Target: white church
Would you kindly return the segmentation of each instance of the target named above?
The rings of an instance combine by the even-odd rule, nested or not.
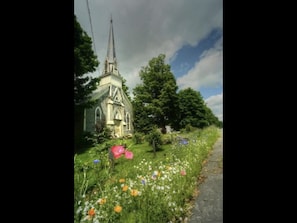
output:
[[[107,54],[106,58],[104,62],[104,66],[100,82],[96,90],[93,92],[92,97],[96,102],[95,106],[89,109],[85,109],[84,111],[83,130],[85,131],[94,133],[96,130],[100,130],[105,126],[111,129],[113,137],[121,137],[133,134],[133,110],[132,105],[129,99],[125,93],[122,88],[123,79],[118,69],[115,47],[112,17],[110,21],[109,40],[108,38]]]

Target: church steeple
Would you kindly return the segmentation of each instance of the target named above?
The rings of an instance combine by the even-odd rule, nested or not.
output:
[[[105,64],[103,74],[108,74],[112,73],[118,75],[119,75],[117,66],[117,62],[115,50],[114,36],[112,18],[111,16],[110,23],[109,37],[108,41],[107,54],[105,61]]]
[[[109,61],[114,61],[116,57],[115,48],[114,40],[114,36],[112,22],[112,18],[111,16],[110,23],[109,38],[108,42],[107,57]]]

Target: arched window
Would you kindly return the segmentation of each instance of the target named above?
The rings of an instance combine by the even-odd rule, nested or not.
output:
[[[126,121],[125,119],[126,123],[126,126],[127,130],[130,130],[130,115],[127,111],[126,116]]]
[[[101,118],[101,112],[99,107],[96,107],[95,112],[95,124],[99,122],[100,122]]]
[[[115,112],[114,119],[119,120],[123,119],[122,118],[120,112],[118,110]]]

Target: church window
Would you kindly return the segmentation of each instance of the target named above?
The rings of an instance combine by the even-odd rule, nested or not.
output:
[[[99,107],[96,107],[95,112],[95,123],[98,123],[101,119],[101,112]]]
[[[126,113],[126,121],[125,119],[126,123],[126,126],[127,130],[130,130],[130,114],[128,113]]]
[[[118,120],[121,120],[122,119],[120,114],[119,111],[116,111],[114,118]]]

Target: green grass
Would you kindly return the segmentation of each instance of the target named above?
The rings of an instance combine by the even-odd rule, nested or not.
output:
[[[74,218],[76,223],[81,222],[91,222],[144,223],[150,223],[183,222],[188,215],[192,207],[190,202],[193,198],[194,191],[197,186],[197,179],[202,167],[202,162],[206,159],[214,144],[219,136],[219,130],[213,126],[202,130],[171,136],[166,135],[161,137],[174,139],[178,136],[183,138],[187,138],[189,143],[183,146],[176,141],[170,144],[162,145],[162,149],[158,151],[154,154],[152,149],[147,142],[140,144],[133,144],[133,140],[116,140],[91,148],[84,153],[75,156],[74,181],[75,202],[74,207],[75,214]],[[126,159],[123,157],[115,160],[114,168],[111,168],[109,161],[107,148],[111,145],[119,145],[126,144],[129,150],[133,152],[134,156],[132,160]],[[101,160],[95,164],[94,160]]]

